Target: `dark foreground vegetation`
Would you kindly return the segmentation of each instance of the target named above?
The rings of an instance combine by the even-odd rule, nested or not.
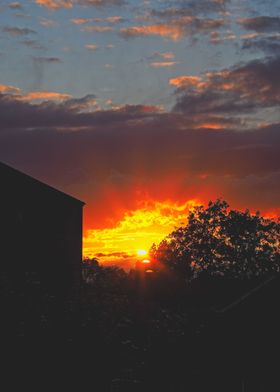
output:
[[[280,387],[278,372],[280,339],[279,223],[247,212],[230,211],[224,202],[218,201],[205,208],[199,208],[190,213],[187,226],[177,229],[157,247],[153,246],[151,250],[151,264],[148,269],[140,266],[128,274],[116,267],[102,267],[97,260],[84,260],[82,264],[82,281],[78,292],[66,301],[44,293],[41,285],[26,281],[23,300],[20,292],[9,294],[16,302],[3,311],[2,347],[6,347],[5,360],[7,369],[15,369],[23,385],[39,382],[53,389],[74,387],[80,390],[103,391],[200,391],[278,391]],[[14,381],[13,375],[9,380],[10,384]]]

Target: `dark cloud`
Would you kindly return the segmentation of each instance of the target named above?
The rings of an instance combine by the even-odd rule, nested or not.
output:
[[[33,57],[33,61],[36,63],[41,64],[49,64],[58,63],[62,63],[62,60],[60,58],[54,57]]]
[[[23,7],[21,3],[17,2],[13,2],[11,3],[7,6],[11,9],[16,10],[23,9]]]
[[[251,30],[258,32],[279,32],[280,28],[280,17],[264,16],[257,16],[259,17],[245,18],[241,19],[237,22],[241,25],[246,29]]]
[[[185,16],[190,15],[188,16],[205,15],[214,14],[224,12],[227,10],[228,6],[231,2],[230,0],[221,1],[209,0],[177,0],[168,2],[168,4],[173,6],[162,7],[161,9],[157,9],[151,10],[151,15],[157,17],[161,18],[168,19],[176,17]]]
[[[123,0],[75,0],[72,2],[75,3],[86,6],[98,6],[102,7],[111,6],[117,6],[125,4],[125,1]]]
[[[36,34],[36,31],[35,31],[31,29],[27,28],[11,27],[7,26],[2,28],[2,31],[9,34],[13,36],[22,36],[32,34]]]
[[[248,50],[252,52],[259,51],[261,51],[267,54],[276,55],[280,55],[280,45],[279,38],[278,34],[273,36],[266,36],[258,37],[260,36],[255,37],[246,39],[243,40],[242,47],[243,50]]]
[[[79,98],[66,98],[61,102],[42,102],[35,104],[19,99],[16,88],[2,89],[4,93],[0,95],[0,159],[86,201],[89,220],[101,228],[107,218],[114,222],[122,217],[124,212],[138,208],[138,200],[174,200],[179,203],[191,199],[206,200],[221,197],[225,198],[235,207],[248,207],[267,210],[279,208],[280,192],[280,122],[272,118],[271,112],[277,115],[280,102],[280,57],[268,57],[217,71],[212,71],[200,76],[186,76],[173,78],[171,84],[177,87],[175,96],[177,102],[173,111],[166,113],[151,105],[126,105],[113,110],[96,110],[96,98],[94,94]],[[268,117],[266,109],[270,110]]]
[[[178,97],[174,110],[179,110],[191,116],[202,114],[227,116],[236,116],[240,118],[242,114],[253,120],[260,111],[267,108],[278,110],[280,103],[280,75],[279,71],[280,63],[280,57],[269,57],[264,59],[252,61],[244,65],[222,70],[218,72],[208,72],[204,78],[180,77],[169,82],[178,87],[177,93]]]
[[[61,8],[71,9],[74,5],[89,6],[102,7],[115,6],[119,6],[125,3],[125,1],[123,0],[50,0],[35,0],[35,4],[36,3],[41,6],[45,7],[51,10],[57,10]]]
[[[104,223],[104,217],[114,219],[119,210],[115,205],[119,199],[123,208],[131,209],[136,208],[139,198],[157,200],[167,199],[180,201],[192,198],[205,199],[221,196],[241,207],[274,208],[279,207],[280,181],[274,182],[279,177],[280,169],[280,124],[252,128],[242,132],[236,123],[234,129],[228,129],[225,121],[223,129],[214,130],[207,127],[193,128],[190,114],[159,112],[155,108],[143,106],[125,106],[117,110],[99,110],[95,112],[84,112],[84,104],[95,97],[80,98],[80,108],[78,100],[59,103],[46,102],[36,105],[19,101],[12,95],[1,95],[0,104],[0,159],[19,168],[45,181],[85,200],[91,217],[91,210],[96,225]]]
[[[21,41],[21,44],[29,47],[35,50],[47,50],[47,48],[43,45],[38,42],[39,41],[33,40],[23,40],[25,41]]]

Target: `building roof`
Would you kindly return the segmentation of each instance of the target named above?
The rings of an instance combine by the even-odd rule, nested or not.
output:
[[[34,185],[38,185],[40,188],[52,193],[69,201],[74,203],[79,204],[82,206],[86,203],[55,188],[45,183],[14,168],[2,162],[0,162],[0,173],[5,173],[21,180],[28,181],[26,182],[31,183]]]

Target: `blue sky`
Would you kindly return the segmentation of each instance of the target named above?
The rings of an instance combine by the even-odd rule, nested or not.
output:
[[[169,79],[181,75],[199,75],[207,71],[225,68],[242,61],[261,56],[261,53],[252,53],[241,49],[245,36],[255,31],[243,28],[237,20],[263,15],[274,15],[279,13],[279,1],[262,2],[226,1],[207,1],[200,5],[198,1],[195,8],[190,1],[144,1],[111,2],[102,1],[100,6],[90,5],[91,1],[36,1],[5,1],[0,10],[1,31],[1,82],[14,85],[25,91],[44,90],[70,94],[76,97],[94,94],[102,108],[107,106],[109,99],[115,105],[132,104],[150,104],[163,105],[166,109],[172,105],[174,88],[169,85]],[[203,28],[190,23],[188,30],[176,39],[170,34],[162,35],[154,34],[131,37],[119,34],[121,30],[137,26],[162,25],[178,25],[179,21],[185,14],[201,20],[223,21],[223,26]],[[88,32],[82,30],[93,28],[108,28],[109,31],[97,32]],[[36,58],[52,58],[58,61],[40,63],[36,62]],[[163,14],[168,10],[178,13],[172,17]],[[164,53],[174,54],[171,58],[163,60]],[[81,19],[81,24],[74,24],[73,20]],[[24,30],[12,31],[14,27]],[[215,32],[219,37],[214,39]]]

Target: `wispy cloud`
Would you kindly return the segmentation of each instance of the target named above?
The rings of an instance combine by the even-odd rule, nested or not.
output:
[[[83,27],[81,30],[82,32],[97,33],[112,32],[113,30],[113,28],[108,26],[86,26],[88,27]]]
[[[175,58],[175,54],[172,52],[156,52],[151,56],[154,57],[158,57],[168,60],[168,59],[172,59]]]
[[[150,63],[150,66],[154,68],[162,68],[171,67],[179,63],[174,61],[170,61],[168,62],[154,62]]]
[[[48,28],[56,26],[57,23],[54,20],[41,17],[40,16],[39,21],[40,25],[44,27]]]
[[[13,2],[11,3],[7,6],[11,9],[15,10],[19,10],[23,9],[23,7],[21,3],[17,2]]]
[[[38,64],[49,64],[62,63],[62,60],[60,58],[56,57],[33,57],[33,61]]]
[[[98,45],[92,44],[88,44],[84,45],[85,48],[91,51],[96,51],[99,47]]]
[[[183,27],[179,25],[157,24],[153,25],[135,26],[120,29],[120,34],[125,38],[131,38],[147,36],[159,36],[170,39],[176,41],[183,37],[185,32]]]
[[[18,99],[26,101],[38,101],[55,100],[62,101],[67,100],[71,98],[71,96],[72,95],[55,92],[49,91],[32,91],[25,94],[16,97]]]
[[[1,94],[6,93],[19,93],[21,90],[17,87],[9,85],[1,84],[0,85],[0,92]]]
[[[126,20],[121,16],[110,16],[112,17],[100,18],[75,18],[70,20],[72,24],[79,25],[81,25],[89,23],[101,23],[118,24],[123,22]]]
[[[244,28],[249,30],[253,30],[257,32],[279,32],[280,28],[280,17],[276,16],[258,16],[256,17],[246,18],[242,18],[238,20],[238,23]]]
[[[22,36],[32,34],[36,34],[36,31],[32,30],[34,29],[27,28],[11,27],[7,26],[2,28],[2,31],[9,34],[13,36]]]
[[[61,8],[69,9],[73,7],[74,5],[89,6],[101,7],[112,6],[118,6],[123,4],[125,2],[122,0],[35,0],[35,3],[46,8],[53,11],[57,10]]]

